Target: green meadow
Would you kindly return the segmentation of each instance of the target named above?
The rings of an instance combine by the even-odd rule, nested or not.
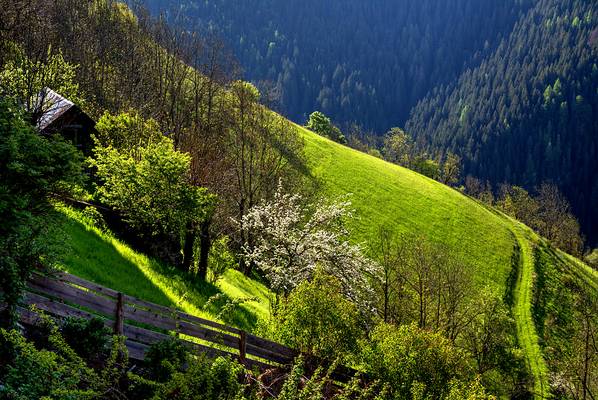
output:
[[[492,283],[503,288],[511,269],[511,259],[514,248],[514,239],[508,222],[500,215],[455,190],[410,170],[344,146],[300,128],[306,145],[306,153],[311,173],[321,184],[322,193],[331,198],[339,197],[348,193],[357,217],[352,223],[353,239],[358,242],[376,241],[377,232],[383,226],[399,233],[416,234],[447,248],[473,270],[473,274],[480,284]]]
[[[78,211],[58,204],[56,208],[59,225],[66,240],[66,250],[59,262],[59,267],[67,272],[138,298],[166,306],[175,307],[183,311],[196,316],[211,319],[217,319],[222,307],[229,301],[236,299],[248,300],[237,306],[228,319],[220,322],[230,323],[244,329],[251,330],[256,326],[258,320],[267,316],[269,312],[269,291],[263,284],[248,278],[236,270],[229,269],[215,285],[190,277],[173,267],[168,266],[137,251],[115,237],[109,232],[100,231]],[[210,298],[219,294],[218,300],[211,302],[208,307],[204,307]]]

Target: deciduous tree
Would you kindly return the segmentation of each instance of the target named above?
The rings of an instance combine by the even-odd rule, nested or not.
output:
[[[396,127],[386,133],[384,140],[384,153],[385,157],[388,161],[393,162],[408,168],[412,166],[413,152],[413,140],[403,129]]]
[[[95,146],[93,157],[90,161],[100,182],[97,192],[101,201],[117,210],[124,218],[127,223],[141,235],[147,236],[151,241],[153,251],[167,261],[188,270],[190,262],[181,259],[181,244],[188,225],[197,226],[212,213],[215,199],[207,190],[190,184],[189,177],[190,155],[174,150],[171,139],[164,137],[159,141],[133,150],[118,150],[112,147]],[[206,271],[199,271],[200,276],[205,279]]]
[[[49,265],[52,253],[47,236],[49,225],[48,216],[52,209],[50,198],[52,194],[66,193],[76,184],[82,182],[81,156],[74,147],[55,137],[41,137],[27,121],[19,107],[4,98],[0,98],[0,302],[7,305],[0,319],[5,323],[12,323],[13,312],[25,283],[35,269]]]
[[[361,247],[350,242],[344,220],[352,216],[349,202],[321,203],[312,206],[310,211],[304,206],[302,197],[298,195],[285,194],[280,185],[272,201],[262,203],[253,207],[240,223],[254,235],[255,241],[243,247],[243,256],[255,264],[267,277],[273,290],[280,294],[288,294],[303,281],[311,278],[318,267],[339,281],[345,296],[358,304],[363,312],[371,312],[372,291],[370,280],[378,277],[378,266],[364,256]]]
[[[337,142],[344,144],[347,142],[345,137],[342,133],[339,128],[332,124],[331,119],[319,111],[314,111],[310,116],[306,125],[307,128],[321,135],[329,138]]]
[[[245,246],[252,247],[255,240],[251,229],[246,226],[245,217],[251,208],[261,201],[270,199],[278,182],[283,178],[288,187],[292,187],[297,179],[297,166],[302,164],[302,150],[303,144],[295,128],[288,121],[264,108],[259,102],[260,95],[258,90],[249,83],[239,81],[232,84],[230,96],[231,108],[230,115],[231,123],[227,131],[227,156],[232,167],[233,183],[229,192],[229,200],[236,208],[235,218],[238,222],[238,247]],[[251,272],[253,262],[241,258],[241,267],[248,276]]]
[[[442,165],[441,176],[441,180],[443,184],[450,185],[455,184],[460,181],[461,175],[461,158],[453,153],[452,152],[448,152],[445,157],[444,161]]]

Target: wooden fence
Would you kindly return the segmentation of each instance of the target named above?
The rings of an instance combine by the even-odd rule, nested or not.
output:
[[[65,273],[61,273],[50,277],[37,274],[30,280],[22,304],[18,309],[21,321],[26,324],[34,325],[39,321],[39,317],[29,306],[34,306],[38,309],[54,317],[63,318],[71,316],[86,318],[101,317],[114,333],[125,336],[130,359],[143,361],[145,352],[151,344],[175,337],[191,351],[205,353],[211,356],[229,356],[237,359],[248,368],[262,371],[275,367],[292,364],[299,353],[295,350],[280,344],[249,334],[242,330],[184,313],[178,310],[144,301]],[[357,372],[341,365],[332,376],[335,380],[346,382]]]

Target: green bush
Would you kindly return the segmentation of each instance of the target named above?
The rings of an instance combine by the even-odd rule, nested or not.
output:
[[[76,81],[77,65],[67,62],[61,51],[53,52],[52,46],[48,48],[46,54],[39,54],[39,59],[30,59],[27,55],[25,49],[14,43],[8,42],[9,51],[3,56],[7,56],[0,70],[0,92],[22,107],[37,121],[43,113],[47,112],[51,104],[40,104],[38,97],[41,91],[46,88],[50,88],[80,106],[84,105],[84,100],[80,95],[79,85]]]
[[[240,378],[245,372],[244,368],[239,364],[226,358],[220,357],[212,360],[202,355],[196,358],[190,360],[188,369],[184,372],[177,372],[173,374],[172,379],[159,388],[154,399],[187,400],[230,400],[243,398],[244,386],[240,382]]]
[[[585,261],[593,268],[598,270],[598,248],[597,248],[595,249],[594,249],[585,256]]]
[[[28,123],[19,108],[5,99],[0,97],[0,303],[8,304],[0,320],[6,324],[13,322],[14,316],[13,312],[27,278],[36,267],[51,264],[52,255],[56,253],[48,232],[50,224],[48,219],[52,209],[49,199],[51,193],[65,193],[82,180],[81,157],[75,148],[58,137],[43,137]]]
[[[306,128],[311,130],[316,133],[323,136],[330,138],[330,139],[342,144],[346,144],[347,142],[346,138],[339,128],[332,124],[331,119],[320,111],[316,111],[309,115],[309,120],[307,121]]]
[[[125,338],[121,336],[113,336],[111,350],[106,358],[101,361],[98,369],[91,368],[69,345],[61,333],[53,319],[39,312],[44,332],[49,332],[45,343],[48,347],[39,349],[16,330],[0,330],[0,346],[3,363],[0,372],[0,399],[17,399],[21,400],[34,399],[121,399],[122,383],[128,367],[128,355],[125,345]],[[80,341],[88,338],[79,338]]]
[[[82,210],[81,214],[84,219],[91,225],[99,229],[104,232],[108,232],[108,227],[103,215],[96,208],[92,206],[87,206]]]
[[[145,356],[144,364],[148,373],[148,378],[161,382],[165,382],[170,379],[174,373],[182,371],[188,357],[187,349],[175,338],[158,342],[150,346]]]
[[[388,383],[393,395],[399,398],[430,398],[439,399],[448,395],[455,382],[470,382],[474,377],[470,361],[463,351],[452,346],[449,341],[439,334],[419,329],[414,325],[408,325],[397,327],[382,323],[373,330],[370,341],[365,344],[362,356],[366,371],[371,377]]]
[[[128,151],[135,156],[135,149],[139,147],[144,147],[151,143],[156,143],[161,141],[164,135],[160,131],[159,125],[155,120],[142,118],[139,114],[134,112],[115,115],[105,112],[99,120],[96,125],[97,134],[96,139],[96,144],[105,147],[110,147],[124,151]]]
[[[96,375],[83,361],[75,355],[69,354],[69,350],[61,345],[61,340],[55,337],[51,338],[52,344],[59,349],[52,351],[44,349],[38,351],[32,343],[27,342],[21,334],[14,330],[0,330],[0,344],[3,351],[11,354],[11,360],[5,370],[4,376],[0,377],[4,384],[0,392],[0,398],[26,400],[37,400],[46,396],[53,398],[68,399],[81,399],[98,397],[93,388],[93,379]]]
[[[160,388],[161,384],[152,380],[146,378],[128,371],[127,376],[127,387],[125,393],[128,399],[149,399],[153,398],[157,390]]]
[[[391,400],[387,386],[376,381],[366,385],[359,377],[356,377],[347,384],[342,386],[335,385],[330,377],[337,365],[333,363],[326,372],[322,368],[318,368],[309,379],[305,379],[305,374],[303,358],[299,357],[285,381],[277,398],[279,400],[321,400],[327,398],[331,398],[337,400]]]
[[[358,346],[358,340],[362,333],[359,324],[360,319],[357,307],[343,296],[340,284],[335,278],[318,270],[312,280],[303,282],[291,293],[287,299],[283,299],[273,319],[272,331],[274,336],[289,346],[319,357],[330,359],[341,357],[345,358],[356,353]]]
[[[103,320],[99,318],[88,319],[75,317],[68,317],[63,322],[60,329],[62,335],[67,344],[80,356],[87,360],[94,358],[100,358],[105,355],[107,349],[107,345],[109,341],[110,329],[105,326]]]
[[[492,396],[487,394],[485,389],[478,378],[476,380],[469,382],[462,382],[457,380],[453,381],[449,384],[449,392],[445,399],[446,400],[460,400],[464,399],[471,400],[489,400],[496,399]]]

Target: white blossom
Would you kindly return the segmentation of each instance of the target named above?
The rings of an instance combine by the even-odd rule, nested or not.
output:
[[[287,294],[302,282],[311,278],[318,265],[327,273],[336,277],[341,283],[345,295],[359,306],[368,308],[369,300],[373,299],[370,280],[378,274],[378,265],[364,256],[360,245],[349,243],[345,220],[353,217],[350,201],[346,200],[331,203],[321,202],[313,207],[302,207],[303,199],[300,195],[284,193],[280,185],[272,201],[262,203],[250,209],[240,222],[241,226],[252,234],[252,244],[244,244],[242,251],[248,262],[252,262],[264,272],[275,292]]]

